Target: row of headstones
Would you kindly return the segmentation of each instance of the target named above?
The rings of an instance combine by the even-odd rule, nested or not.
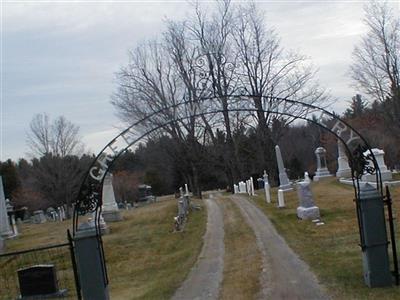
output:
[[[247,182],[241,181],[236,185],[235,183],[234,186],[234,193],[246,193],[249,195],[253,196],[255,195],[254,182],[252,177],[250,177],[250,178],[245,181]]]
[[[179,188],[180,195],[177,202],[178,206],[178,212],[177,216],[174,217],[174,222],[175,230],[178,231],[182,230],[183,227],[189,213],[190,203],[190,196],[188,186],[189,185],[185,184],[185,194],[182,187]]]
[[[307,172],[305,172],[303,181],[297,183],[297,188],[299,200],[299,206],[297,209],[297,216],[301,219],[311,219],[319,221],[320,214],[319,209],[315,204],[311,194],[310,184],[311,180]],[[285,169],[280,149],[278,145],[275,148],[277,162],[279,173],[279,183],[277,204],[278,208],[285,208],[285,200],[284,193],[293,190],[293,186],[288,177]],[[332,176],[329,172],[326,166],[325,149],[318,147],[315,152],[317,157],[318,164],[316,175],[316,180],[323,177]],[[251,196],[255,196],[254,189],[253,179],[251,176],[250,179],[246,181],[246,185],[242,180],[238,185],[234,184],[234,193],[247,193]],[[271,194],[267,171],[264,171],[263,178],[266,202],[271,204]],[[259,182],[262,180],[256,180]],[[316,224],[322,224],[320,222]]]
[[[324,223],[319,221],[320,215],[319,208],[315,205],[310,188],[310,178],[307,172],[305,172],[303,181],[297,183],[297,189],[299,201],[299,205],[297,209],[297,215],[299,219],[310,219],[315,220],[317,225],[321,225]],[[290,182],[284,167],[283,160],[278,144],[275,148],[276,155],[279,172],[279,182],[280,184],[278,190],[278,208],[285,208],[285,200],[284,193],[293,190],[292,182]],[[331,176],[327,168],[325,155],[326,151],[323,147],[318,147],[315,152],[317,159],[317,170],[314,179],[316,182],[319,178]],[[266,193],[270,194],[269,185],[265,189]],[[270,195],[266,195],[267,202],[270,202]]]
[[[64,206],[60,206],[55,209],[52,207],[50,207],[46,210],[46,214],[43,210],[38,210],[33,212],[33,214],[31,218],[31,222],[35,224],[39,224],[44,223],[48,221],[54,221],[52,222],[59,221],[63,221],[67,219],[65,207]]]
[[[306,171],[304,174],[304,179],[301,181],[296,183],[297,194],[298,194],[299,205],[297,208],[297,217],[304,220],[309,219],[313,220],[317,225],[323,225],[323,222],[321,222],[319,208],[315,204],[310,187],[311,180]],[[277,204],[278,208],[285,208],[285,192],[292,191],[294,184],[289,181],[282,186],[278,189],[277,197],[278,195]],[[270,186],[268,180],[268,176],[265,170],[264,172],[264,189],[266,202],[269,204],[271,203],[271,197]],[[282,187],[285,189],[280,188]]]

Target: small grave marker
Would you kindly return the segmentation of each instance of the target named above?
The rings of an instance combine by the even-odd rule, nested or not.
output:
[[[20,287],[21,299],[28,297],[61,296],[66,294],[66,290],[59,290],[57,281],[56,272],[54,265],[37,265],[21,269],[18,270],[18,278]]]

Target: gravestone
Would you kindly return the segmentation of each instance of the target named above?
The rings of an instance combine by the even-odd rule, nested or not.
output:
[[[309,173],[308,172],[304,172],[304,180],[302,181],[309,183],[311,182],[311,180],[309,176]]]
[[[239,184],[239,193],[246,193],[246,184],[242,181],[240,181]]]
[[[62,220],[66,220],[67,219],[65,209],[65,207],[63,206],[60,207],[61,211],[61,214]]]
[[[234,194],[235,194],[239,193],[239,189],[238,185],[234,184]]]
[[[283,190],[279,189],[278,192],[278,208],[283,208],[285,207],[284,192]]]
[[[264,170],[263,179],[264,183],[264,187],[266,200],[267,203],[271,203],[270,188],[268,178],[268,173],[267,175],[266,170]]]
[[[63,207],[61,206],[57,208],[58,215],[59,219],[59,221],[63,221],[65,219],[64,216],[63,211]]]
[[[18,234],[18,229],[15,219],[15,215],[13,214],[10,216],[11,220],[12,227],[13,233],[13,237],[14,237],[18,236],[19,232]]]
[[[183,200],[179,200],[178,203],[178,216],[182,218],[184,218],[186,216],[185,205]]]
[[[380,170],[382,181],[388,181],[392,180],[392,174],[385,164],[384,159],[384,151],[380,149],[376,148],[372,148],[374,149],[371,149],[374,155]],[[362,181],[373,182],[377,181],[376,180],[376,175],[374,174],[364,174],[362,177]],[[366,156],[371,153],[369,151],[365,151],[362,155]],[[373,167],[375,167],[374,166],[371,160],[368,160],[368,164]]]
[[[81,231],[96,231],[96,212],[92,212],[91,218],[88,218],[87,222],[80,223],[78,226],[78,230]],[[101,234],[104,235],[109,233],[109,229],[101,213],[98,220]]]
[[[53,207],[50,207],[46,209],[46,213],[49,220],[52,221],[57,221],[57,220],[59,217],[56,211]]]
[[[185,195],[189,195],[189,191],[188,186],[189,185],[185,184]]]
[[[319,208],[315,205],[312,195],[310,187],[310,183],[306,182],[299,182],[297,185],[297,189],[299,201],[299,206],[297,209],[297,215],[299,219],[318,219],[320,216]]]
[[[337,159],[338,165],[338,169],[336,173],[336,177],[341,178],[351,178],[351,169],[349,166],[348,158],[347,157],[344,144],[338,139],[337,143],[338,149],[338,161]]]
[[[104,219],[105,222],[115,222],[120,221],[122,220],[122,216],[120,212],[117,204],[115,198],[112,182],[112,175],[111,173],[107,173],[105,177],[103,182],[102,197],[103,202],[102,209],[102,215]]]
[[[13,235],[13,233],[12,229],[10,225],[9,217],[8,217],[6,204],[3,186],[2,178],[0,175],[0,236],[7,237],[9,237]]]
[[[32,221],[33,223],[38,224],[45,223],[47,221],[44,213],[43,210],[38,210],[33,212]]]
[[[52,296],[57,297],[66,296],[66,290],[59,290],[58,285],[57,279],[56,272],[54,265],[37,265],[17,270],[20,289],[21,297],[19,298],[24,299],[30,297],[38,299],[48,298]]]
[[[285,191],[292,190],[291,184],[288,178],[286,171],[284,167],[283,161],[280,149],[278,145],[276,145],[275,148],[277,162],[279,173],[279,184],[280,182],[279,188],[280,190]]]
[[[327,168],[326,157],[326,150],[322,147],[318,147],[315,151],[315,153],[317,161],[317,170],[313,179],[315,181],[319,181],[319,179],[332,176]]]
[[[251,176],[249,180],[250,194],[251,196],[255,196],[254,184],[253,179]]]

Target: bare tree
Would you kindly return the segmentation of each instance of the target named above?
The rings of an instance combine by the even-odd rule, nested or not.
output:
[[[264,113],[263,109],[268,108],[272,111],[277,111],[279,107],[283,106],[284,102],[277,98],[287,98],[305,103],[321,105],[326,103],[327,95],[314,79],[316,71],[306,56],[300,54],[293,51],[288,51],[283,48],[278,35],[273,28],[268,27],[265,23],[265,15],[263,11],[257,8],[254,3],[250,3],[237,10],[237,17],[233,35],[238,55],[238,71],[242,74],[243,86],[249,95],[252,95],[253,104],[257,111],[256,117],[259,128],[268,128],[272,120],[278,117],[282,122],[286,118],[270,113]],[[300,116],[306,112],[299,110],[298,104],[293,108],[285,102],[284,111],[291,113],[295,116]]]
[[[27,141],[28,145],[34,154],[41,156],[51,152],[52,139],[51,136],[51,127],[48,115],[44,113],[42,114],[38,114],[34,116],[30,123],[30,131],[27,135]]]
[[[356,46],[353,52],[353,63],[350,68],[350,74],[356,85],[359,88],[372,98],[372,100],[384,101],[388,98],[392,98],[399,92],[400,86],[400,17],[396,11],[386,2],[378,2],[374,1],[365,6],[365,13],[364,22],[368,28],[368,32],[362,39],[358,46]]]
[[[231,185],[243,176],[238,163],[239,157],[234,137],[235,130],[241,130],[241,126],[246,123],[262,129],[263,133],[273,129],[271,123],[277,116],[263,114],[268,104],[272,109],[281,106],[280,110],[288,112],[291,108],[279,101],[264,103],[265,96],[280,97],[289,97],[305,103],[321,103],[325,98],[325,94],[313,80],[314,70],[306,61],[305,57],[292,52],[284,51],[275,32],[267,28],[263,21],[262,15],[256,13],[256,7],[252,4],[246,7],[235,5],[229,0],[217,1],[210,14],[200,1],[194,5],[194,16],[181,22],[167,21],[167,27],[163,34],[163,39],[142,44],[130,53],[128,65],[117,74],[118,89],[112,101],[121,117],[130,124],[163,109],[163,111],[140,123],[140,130],[146,132],[158,125],[165,124],[164,129],[177,143],[177,151],[185,154],[193,174],[197,174],[195,162],[201,155],[202,148],[207,142],[218,143],[222,150],[220,155],[226,166],[226,174]],[[230,112],[231,108],[257,109],[256,115],[243,112]],[[244,90],[254,97],[241,99],[232,96]],[[204,99],[213,98],[198,111]],[[218,114],[201,114],[205,110],[218,112]],[[223,135],[215,133],[221,129],[225,130]],[[273,157],[271,152],[264,156]],[[261,168],[266,168],[261,160]],[[186,104],[177,106],[180,102]],[[261,151],[266,147],[260,146]],[[297,114],[305,113],[296,111]]]
[[[49,116],[45,113],[35,115],[30,123],[30,130],[27,134],[27,143],[31,150],[33,155],[43,156],[49,154],[62,157],[79,153],[82,153],[83,144],[80,142],[79,135],[79,127],[67,120],[64,116],[60,116],[52,122],[50,122]]]

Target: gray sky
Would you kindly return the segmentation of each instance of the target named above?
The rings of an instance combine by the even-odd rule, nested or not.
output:
[[[186,2],[168,1],[83,2],[53,2],[37,1],[27,2],[3,1],[2,6],[2,72],[1,161],[10,158],[14,159],[27,156],[26,135],[32,115],[46,111],[52,118],[62,115],[80,127],[83,140],[88,150],[97,152],[118,133],[121,125],[110,102],[110,97],[116,87],[115,74],[127,61],[127,51],[143,40],[156,37],[164,28],[163,20],[167,17],[173,19],[182,19],[190,9]],[[282,44],[287,48],[297,50],[310,57],[319,70],[317,77],[322,85],[330,91],[338,100],[331,109],[342,112],[351,98],[357,91],[349,86],[350,81],[346,73],[351,60],[352,49],[366,30],[362,22],[364,1],[342,1],[338,2],[316,1],[301,2],[287,1],[265,1],[258,4],[266,11],[268,24],[276,28],[282,39]]]

